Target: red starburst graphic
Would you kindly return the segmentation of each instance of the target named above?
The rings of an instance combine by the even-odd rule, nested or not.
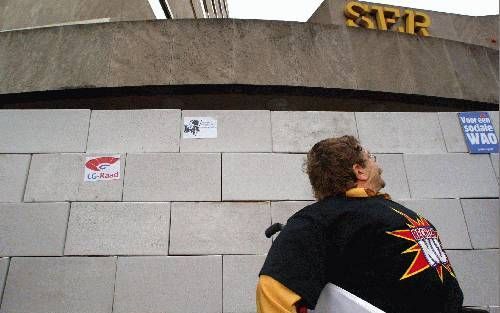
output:
[[[441,244],[437,232],[426,219],[420,216],[416,219],[411,218],[406,214],[394,209],[392,210],[403,216],[408,221],[407,225],[409,229],[386,232],[387,234],[416,243],[401,253],[416,253],[412,262],[406,271],[400,279],[401,280],[405,279],[422,272],[430,267],[434,268],[442,283],[443,281],[443,268],[447,270],[453,277],[456,277],[454,273],[447,257],[441,246]]]

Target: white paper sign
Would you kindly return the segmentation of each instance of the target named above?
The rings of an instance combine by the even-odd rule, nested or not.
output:
[[[87,157],[84,165],[85,171],[84,181],[87,182],[105,181],[110,180],[116,180],[120,179],[120,155],[116,155],[112,156],[105,156]]]
[[[183,138],[217,138],[217,120],[211,117],[184,117],[184,123]]]

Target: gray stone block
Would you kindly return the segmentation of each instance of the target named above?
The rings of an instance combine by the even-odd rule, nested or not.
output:
[[[0,203],[0,256],[60,256],[63,254],[69,211],[69,203],[24,203],[14,204]]]
[[[305,156],[301,154],[269,154],[255,153],[251,154],[236,153],[234,154],[222,154],[222,196],[223,200],[314,200],[308,179],[302,168]]]
[[[86,144],[87,138],[90,114],[90,110],[2,110],[0,113],[0,146],[0,153],[34,153],[63,152],[84,152]]]
[[[64,255],[168,255],[170,203],[88,203],[72,203]]]
[[[467,146],[465,140],[464,135],[461,128],[457,112],[439,112],[438,115],[439,120],[446,146],[448,152],[468,152]]]
[[[478,306],[499,305],[499,250],[450,250],[446,251],[461,287],[464,294],[464,305],[469,306]]]
[[[270,212],[269,203],[265,202],[255,203],[240,203],[224,202],[220,203],[200,202],[195,203],[191,202],[177,202],[172,204],[170,246],[169,255],[229,254],[262,254],[267,253],[271,243],[264,235],[265,229],[270,226]]]
[[[442,244],[445,249],[472,249],[466,223],[459,200],[457,199],[430,199],[428,200],[409,200],[401,201],[401,203],[425,218],[435,226],[438,231]]]
[[[407,180],[405,168],[403,160],[403,155],[399,154],[376,154],[377,162],[382,169],[383,170],[382,177],[386,183],[386,187],[380,192],[385,192],[389,194],[392,198],[397,199],[406,199],[410,198],[410,194]]]
[[[499,154],[497,153],[492,153],[494,154],[490,154],[490,158],[496,175],[498,179],[500,177],[499,170],[500,165],[500,161]]]
[[[314,201],[272,201],[271,204],[271,218],[272,224],[279,223],[286,224],[287,220],[294,214],[298,211],[310,204],[314,203]]]
[[[212,110],[200,111],[184,110],[182,113],[182,120],[186,117],[211,117],[217,120],[217,138],[197,139],[183,139],[181,133],[180,152],[271,152],[271,132],[270,111],[223,110],[217,111]]]
[[[28,175],[28,171],[31,158],[31,155],[4,155],[0,154],[0,202],[21,202],[23,198],[26,183]]]
[[[500,234],[498,229],[499,213],[499,199],[461,199],[461,202],[467,223],[467,225],[473,248],[478,249],[499,248],[499,238]]]
[[[221,201],[221,158],[220,154],[210,153],[199,154],[191,153],[167,153],[165,154],[131,154],[127,155],[127,176],[125,180],[123,199],[125,201]]]
[[[105,257],[97,258],[91,257],[51,258],[29,257],[27,258],[11,258],[10,266],[4,293],[4,299],[0,311],[1,313],[22,312],[40,313],[44,312],[59,313],[75,312],[112,313],[113,293],[116,266],[114,257]]]
[[[265,260],[266,256],[262,255],[228,255],[223,257],[223,312],[230,313],[256,313],[256,306],[255,291],[258,280],[258,274]]]
[[[0,258],[0,305],[2,302],[2,297],[6,279],[9,265],[9,258]]]
[[[404,156],[405,165],[412,198],[459,198],[482,197],[498,197],[498,185],[488,155],[452,154],[435,154],[423,155],[409,154]]]
[[[298,152],[307,153],[315,143],[321,140],[332,137],[338,137],[344,135],[352,135],[357,137],[357,131],[354,113],[350,112],[305,112],[277,111],[271,113],[272,132],[273,142],[273,152]]]
[[[158,257],[122,257],[118,258],[115,294],[113,312],[118,313],[156,313],[160,312],[179,313],[196,313],[200,312],[213,313],[222,312],[222,256],[170,257],[156,256]]]
[[[499,135],[500,137],[500,124],[499,126],[500,120],[499,111],[488,111],[489,115],[495,130],[498,138]]]
[[[396,112],[355,112],[360,141],[365,148],[371,152],[376,153],[435,153],[446,152],[444,141],[436,113]]]
[[[84,182],[84,166],[86,156],[92,156],[94,155],[76,154],[39,154],[33,155],[30,168],[24,200],[27,202],[44,201],[120,201],[122,197],[123,179],[125,164],[125,158],[123,154],[121,157],[121,170],[120,179],[116,180],[92,182]]]
[[[147,152],[179,152],[179,128],[180,110],[159,110],[92,110],[87,151],[100,153],[107,152],[115,153],[118,152],[134,152],[138,153]]]

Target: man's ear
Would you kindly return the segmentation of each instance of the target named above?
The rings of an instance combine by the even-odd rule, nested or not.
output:
[[[367,171],[366,168],[365,168],[359,164],[354,164],[353,166],[353,170],[356,176],[357,180],[362,181],[367,181],[368,179]]]

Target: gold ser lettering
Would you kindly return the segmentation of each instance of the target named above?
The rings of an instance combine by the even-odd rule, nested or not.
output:
[[[347,26],[356,27],[362,27],[370,29],[389,30],[393,30],[410,34],[417,34],[421,36],[429,36],[429,31],[428,29],[431,24],[430,18],[426,13],[405,9],[402,14],[398,8],[386,7],[375,5],[368,6],[370,5],[358,2],[352,1],[346,4],[344,12],[347,18],[346,23]]]

